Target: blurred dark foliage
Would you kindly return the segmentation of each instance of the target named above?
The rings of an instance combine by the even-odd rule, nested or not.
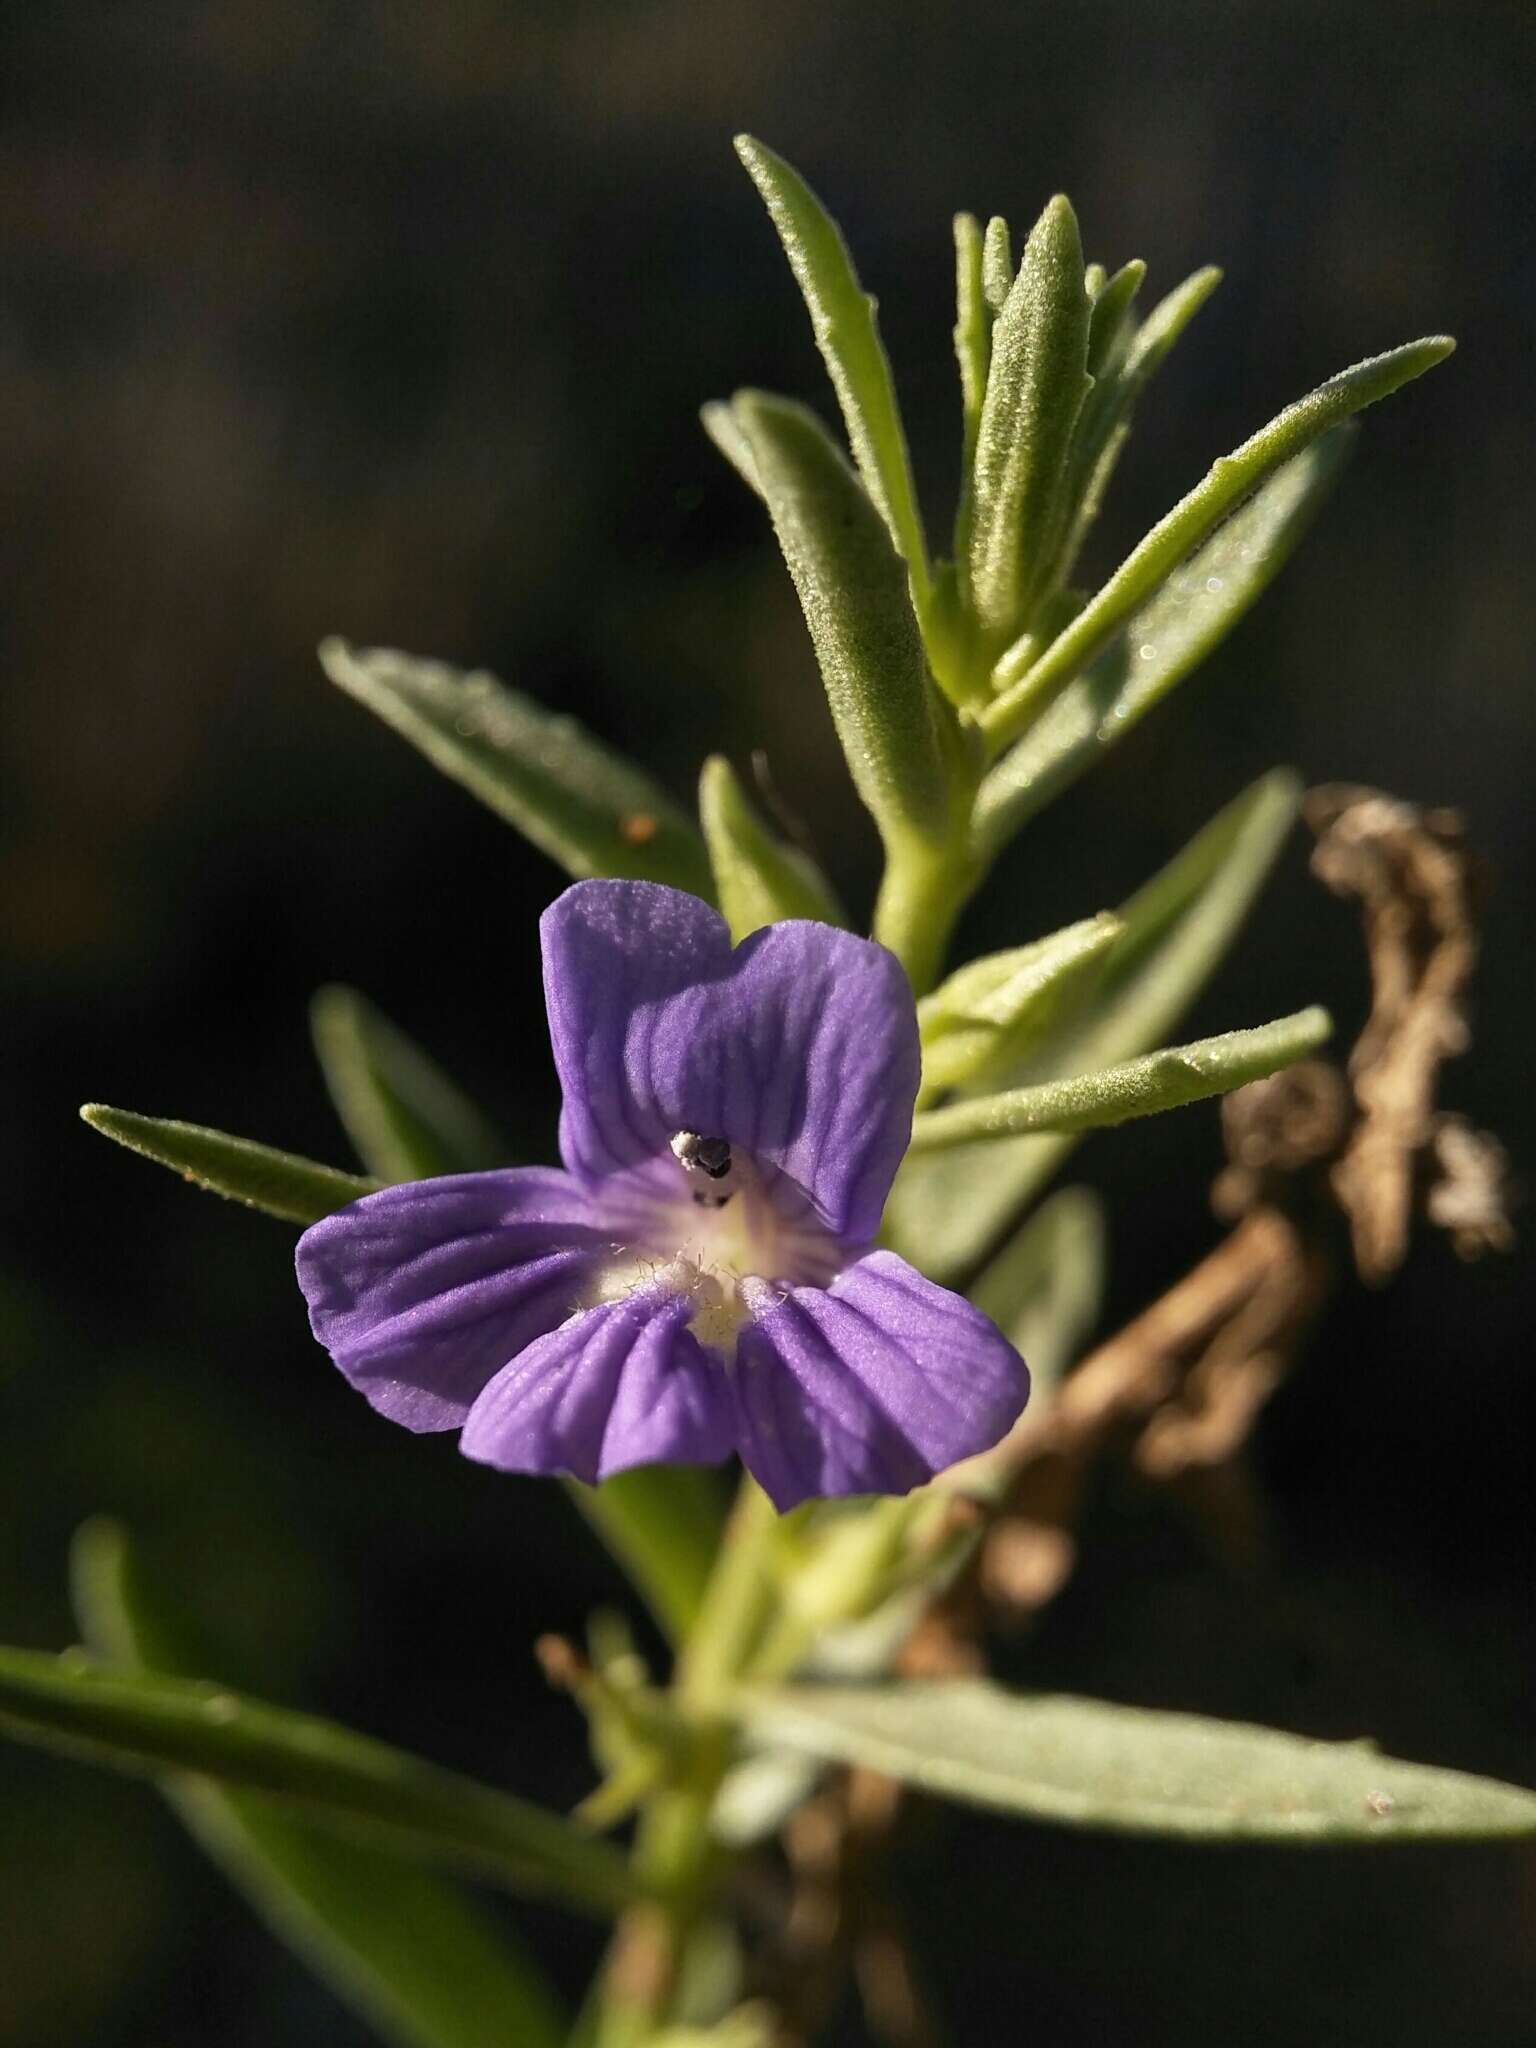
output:
[[[562,1800],[587,1783],[578,1727],[536,1678],[528,1645],[618,1589],[554,1491],[497,1477],[372,1420],[306,1337],[284,1227],[192,1194],[74,1122],[88,1095],[345,1156],[306,1048],[304,1000],[323,979],[353,980],[483,1094],[530,1158],[549,1157],[555,1108],[537,990],[535,918],[562,878],[321,681],[310,650],[325,631],[488,666],[646,755],[684,796],[704,750],[767,746],[778,782],[851,893],[869,885],[873,842],[846,798],[794,603],[759,512],[696,430],[695,405],[749,381],[827,401],[801,308],[728,138],[748,126],[798,162],[841,216],[883,312],[932,518],[945,521],[958,430],[949,347],[949,213],[1002,208],[1022,229],[1054,188],[1074,194],[1094,256],[1148,258],[1157,289],[1211,259],[1228,275],[1146,406],[1095,551],[1101,570],[1221,451],[1323,373],[1425,330],[1457,331],[1462,353],[1369,419],[1351,474],[1296,564],[1203,674],[1019,845],[965,934],[975,946],[1015,941],[1121,898],[1241,784],[1275,761],[1461,809],[1494,874],[1473,1049],[1450,1073],[1449,1103],[1536,1158],[1529,1061],[1533,763],[1530,336],[1536,316],[1536,20],[1525,0],[1442,9],[1354,0],[873,6],[338,1],[11,5],[0,133],[0,623],[6,787],[0,834],[6,1250],[0,1272],[0,1621],[12,1640],[66,1641],[63,1546],[86,1511],[112,1508],[138,1528],[225,1645],[228,1673]],[[1464,1269],[1436,1243],[1382,1296],[1343,1301],[1262,1427],[1275,1552],[1259,1584],[1225,1578],[1166,1508],[1124,1486],[1101,1502],[1074,1585],[1010,1666],[1028,1681],[1249,1716],[1532,1781],[1529,1505],[1533,1294],[1528,1256]],[[930,1813],[905,1871],[925,1965],[962,2043],[1228,2040],[1504,2044],[1531,2041],[1533,1867],[1514,1853],[1234,1855],[1095,1841]],[[9,1750],[0,1755],[0,2038],[15,2048],[362,2039],[203,1869],[146,1792]],[[1115,1318],[1132,1312],[1206,1249],[1218,1119],[1208,1108],[1096,1140],[1079,1161],[1113,1206]],[[1326,999],[1350,1036],[1365,1010],[1365,960],[1350,913],[1307,880],[1300,844],[1191,1026],[1206,1031]],[[591,1959],[589,1937],[542,1913],[523,1920],[573,1986]]]

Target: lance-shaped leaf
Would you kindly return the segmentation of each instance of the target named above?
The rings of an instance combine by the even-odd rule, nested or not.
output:
[[[985,633],[999,640],[1022,629],[1039,594],[1068,514],[1065,481],[1075,421],[1090,385],[1086,363],[1091,312],[1076,219],[1069,202],[1059,195],[1049,203],[1028,239],[1020,268],[993,326],[990,369],[976,445],[970,535],[969,587],[973,609]]]
[[[976,959],[955,972],[917,1007],[923,1052],[923,1097],[960,1085],[976,1083],[1004,1071],[1026,1053],[1032,1041],[1049,1030],[1095,970],[1123,928],[1111,913],[1101,913],[1028,945]]]
[[[994,703],[981,719],[994,748],[1000,749],[1019,734],[1094,656],[1186,557],[1210,535],[1225,516],[1282,465],[1356,412],[1383,398],[1445,358],[1455,346],[1448,336],[1421,340],[1361,362],[1341,372],[1286,409],[1230,455],[1219,459],[1201,482],[1148,533],[1072,623]]]
[[[994,315],[1002,311],[1015,279],[1011,234],[1007,220],[1001,216],[992,216],[988,220],[984,234],[982,264],[982,281],[986,302]]]
[[[1333,1029],[1327,1011],[1314,1006],[1267,1024],[1161,1050],[1087,1074],[979,1097],[916,1115],[910,1145],[917,1152],[984,1139],[996,1139],[1041,1131],[1074,1132],[1109,1126],[1209,1098],[1268,1076],[1318,1048]]]
[[[588,1911],[609,1912],[637,1896],[637,1886],[623,1858],[606,1843],[588,1837],[557,1814],[321,1718],[268,1705],[214,1684],[102,1666],[80,1652],[52,1655],[7,1647],[0,1651],[0,1732],[131,1773],[190,1772],[294,1802],[315,1822],[375,1836],[415,1856],[464,1870],[520,1893],[553,1896]]]
[[[1278,771],[1252,786],[1208,824],[1173,861],[1119,909],[1124,931],[1109,950],[1085,1013],[1075,1013],[1008,1078],[1015,1085],[1081,1073],[1134,1056],[1164,1041],[1226,950],[1277,856],[1294,817],[1301,790],[1294,776]],[[1030,1196],[1043,1185],[1078,1139],[1068,1132],[978,1142],[909,1158],[899,1173],[886,1216],[894,1243],[934,1278],[951,1285],[989,1251]]]
[[[573,719],[552,712],[483,671],[469,673],[390,650],[358,650],[333,637],[322,643],[319,656],[329,678],[418,748],[438,770],[465,786],[575,878],[610,877],[651,880],[708,896],[709,864],[697,829],[651,778],[594,739]]]
[[[968,495],[970,474],[990,363],[992,312],[984,288],[982,229],[976,217],[964,212],[953,217],[956,266],[956,317],[953,336],[961,383],[963,430],[962,497]]]
[[[506,1164],[509,1149],[475,1105],[420,1047],[355,990],[334,984],[318,991],[311,1006],[311,1033],[329,1094],[361,1160],[384,1181],[397,1182]]]
[[[408,1861],[304,1822],[277,1799],[177,1773],[161,1786],[190,1832],[280,1939],[286,1941],[337,1994],[397,2048],[503,2048],[512,2032],[531,2048],[555,2048],[565,2036],[558,2005],[531,1955],[510,1934],[495,1928],[451,1882]],[[132,1668],[186,1676],[205,1662],[189,1647],[185,1624],[148,1580],[119,1527],[96,1521],[79,1531],[72,1555],[77,1618],[90,1646],[104,1659]]]
[[[1025,821],[1050,802],[1122,738],[1223,640],[1274,578],[1305,534],[1337,477],[1357,430],[1348,425],[1334,430],[1274,474],[1159,590],[1085,673],[1069,684],[1019,742],[985,777],[977,800],[974,831],[983,858],[992,858]]]
[[[1161,301],[1137,328],[1128,320],[1128,303],[1111,332],[1108,324],[1115,310],[1112,301],[1106,306],[1102,356],[1094,358],[1100,330],[1096,303],[1094,332],[1090,338],[1090,371],[1097,380],[1083,407],[1072,452],[1070,495],[1074,508],[1053,574],[1060,581],[1070,576],[1083,542],[1102,506],[1113,471],[1130,432],[1135,408],[1142,392],[1190,321],[1221,281],[1222,271],[1212,266],[1195,273]],[[1105,299],[1125,279],[1124,270],[1106,288]]]
[[[92,1128],[130,1150],[178,1172],[186,1180],[209,1191],[292,1222],[309,1224],[379,1188],[379,1181],[336,1170],[310,1160],[212,1129],[176,1120],[156,1118],[93,1103],[82,1106],[80,1116]]]
[[[1119,367],[1124,357],[1130,332],[1131,309],[1146,272],[1146,264],[1134,258],[1089,292],[1091,303],[1087,359],[1087,369],[1095,381],[1095,393],[1102,378]],[[1085,404],[1085,410],[1095,394],[1091,392]]]
[[[733,401],[734,416],[748,445],[811,633],[837,730],[857,789],[889,844],[911,835],[937,843],[947,837],[952,824],[951,764],[956,743],[947,708],[931,683],[904,572],[874,506],[816,418],[802,406],[758,392],[742,392]]]
[[[736,943],[765,925],[786,919],[807,919],[845,927],[848,921],[815,863],[802,850],[775,836],[766,827],[727,760],[715,755],[707,760],[701,775],[699,802],[701,821],[714,872],[717,899]]]
[[[815,195],[791,166],[749,135],[736,137],[736,150],[767,207],[809,311],[816,341],[833,382],[857,468],[897,551],[907,565],[920,604],[925,601],[928,584],[926,548],[912,482],[908,452],[889,365],[878,332],[875,300],[863,292],[841,233]]]
[[[1194,1840],[1380,1844],[1409,1841],[1481,1841],[1536,1837],[1536,1791],[1384,1756],[1367,1742],[1316,1742],[1262,1727],[1057,1695],[1013,1695],[983,1679],[903,1685],[792,1688],[746,1696],[746,1720],[751,1736],[831,1761],[863,1766],[948,1798],[1075,1828]]]

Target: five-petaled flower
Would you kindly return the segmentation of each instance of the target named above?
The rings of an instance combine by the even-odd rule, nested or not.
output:
[[[419,1432],[459,1427],[466,1455],[509,1471],[572,1474],[589,1483],[648,1461],[718,1462],[737,1452],[781,1511],[813,1496],[904,1492],[999,1439],[1024,1407],[1029,1375],[1015,1351],[980,1312],[874,1242],[886,1196],[907,1142],[921,1063],[913,1001],[899,963],[879,945],[813,922],[791,921],[764,928],[733,950],[725,922],[697,898],[648,883],[592,881],[567,889],[542,918],[546,1000],[563,1101],[559,1143],[566,1170],[506,1169],[387,1187],[319,1221],[301,1237],[297,1264],[315,1332],[349,1380],[385,1415]]]

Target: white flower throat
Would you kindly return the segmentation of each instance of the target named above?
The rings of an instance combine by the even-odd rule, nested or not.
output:
[[[686,1327],[708,1349],[732,1359],[743,1325],[797,1285],[827,1286],[846,1261],[843,1250],[816,1216],[802,1190],[780,1175],[775,1186],[748,1154],[721,1137],[680,1130],[670,1139],[669,1156],[648,1173],[645,1196],[626,1217],[625,1244],[580,1302],[582,1309],[659,1289],[688,1296],[694,1308]]]

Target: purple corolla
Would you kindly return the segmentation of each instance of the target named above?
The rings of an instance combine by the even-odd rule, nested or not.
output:
[[[385,1188],[321,1220],[302,1235],[296,1263],[317,1338],[380,1413],[418,1432],[459,1428],[467,1456],[509,1471],[570,1474],[590,1483],[648,1461],[717,1462],[737,1452],[781,1511],[814,1496],[904,1492],[997,1441],[1022,1410],[1029,1386],[1025,1365],[987,1317],[872,1241],[910,1130],[920,1059],[913,999],[898,961],[881,946],[821,924],[793,920],[760,930],[733,950],[725,921],[691,895],[639,882],[589,881],[568,888],[542,917],[545,994],[563,1101],[559,1144],[566,1168],[476,1172]]]

